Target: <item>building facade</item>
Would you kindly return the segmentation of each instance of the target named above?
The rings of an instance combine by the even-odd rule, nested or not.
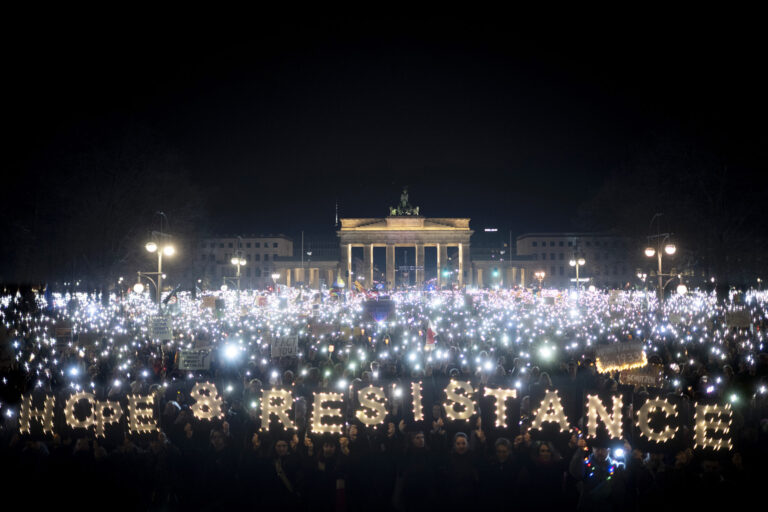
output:
[[[523,256],[528,259],[530,278],[538,271],[546,272],[542,284],[546,287],[566,288],[575,284],[576,269],[568,263],[573,259],[584,258],[584,265],[579,267],[579,278],[582,284],[592,284],[598,287],[621,288],[636,281],[636,269],[641,261],[627,238],[607,233],[592,233],[563,232],[559,233],[528,233],[516,237],[516,251],[518,256]]]
[[[281,234],[267,235],[217,236],[198,240],[193,268],[200,284],[207,288],[219,288],[223,285],[236,286],[237,280],[237,266],[230,261],[236,256],[244,260],[246,264],[240,267],[240,288],[263,288],[273,284],[272,274],[279,268],[278,260],[293,256],[293,239]]]

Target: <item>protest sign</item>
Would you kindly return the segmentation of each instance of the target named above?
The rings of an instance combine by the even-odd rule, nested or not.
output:
[[[652,364],[644,367],[621,371],[619,378],[619,383],[626,385],[652,387],[661,388],[663,381],[663,365]]]
[[[177,366],[179,370],[188,371],[199,371],[208,370],[210,367],[210,350],[180,350],[178,356],[178,361]]]
[[[727,327],[748,328],[751,322],[749,311],[745,310],[740,310],[736,311],[726,312],[726,323]]]
[[[172,322],[170,317],[165,315],[151,316],[149,322],[149,329],[150,337],[155,340],[172,340]]]
[[[598,347],[596,351],[596,367],[600,373],[625,370],[646,366],[647,361],[642,342],[626,342],[622,343],[615,343]]]
[[[272,341],[271,348],[271,357],[275,358],[280,357],[294,357],[298,355],[298,335],[286,336],[288,337],[277,338]]]

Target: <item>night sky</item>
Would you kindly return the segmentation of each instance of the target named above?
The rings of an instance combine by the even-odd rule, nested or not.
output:
[[[744,22],[675,20],[666,25],[594,27],[578,24],[531,30],[524,20],[472,23],[441,19],[406,22],[331,21],[297,24],[258,18],[238,27],[157,23],[153,26],[70,23],[20,25],[6,65],[7,113],[11,169],[47,176],[62,172],[59,162],[137,131],[176,156],[205,195],[211,230],[219,232],[332,232],[335,200],[343,217],[384,216],[398,200],[402,186],[409,185],[411,200],[427,216],[471,217],[475,231],[488,226],[516,232],[574,229],[574,211],[601,186],[605,178],[651,146],[656,138],[673,134],[714,152],[745,178],[766,168],[765,40],[756,26]]]

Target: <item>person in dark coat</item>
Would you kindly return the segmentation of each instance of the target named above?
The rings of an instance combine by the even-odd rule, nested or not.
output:
[[[406,451],[398,466],[395,502],[397,507],[406,511],[424,511],[434,507],[437,499],[436,489],[438,480],[436,472],[437,458],[426,444],[424,432],[418,431],[410,433]]]
[[[468,436],[462,432],[458,432],[454,436],[451,452],[444,466],[442,482],[446,504],[448,510],[467,510],[476,505],[479,497],[479,476],[477,460],[474,453],[470,450]]]
[[[484,509],[506,502],[514,503],[518,501],[517,496],[513,491],[520,469],[519,462],[512,457],[511,450],[511,443],[508,439],[501,437],[494,442],[494,455],[481,467],[480,476],[480,488],[481,502]]]

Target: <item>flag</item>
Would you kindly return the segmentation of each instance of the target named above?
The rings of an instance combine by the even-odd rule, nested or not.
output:
[[[435,339],[437,335],[435,331],[431,320],[429,320],[426,332],[426,346],[425,348],[429,349],[433,349],[436,341]]]
[[[361,293],[364,292],[364,289],[362,285],[356,279],[353,284],[356,290]]]

